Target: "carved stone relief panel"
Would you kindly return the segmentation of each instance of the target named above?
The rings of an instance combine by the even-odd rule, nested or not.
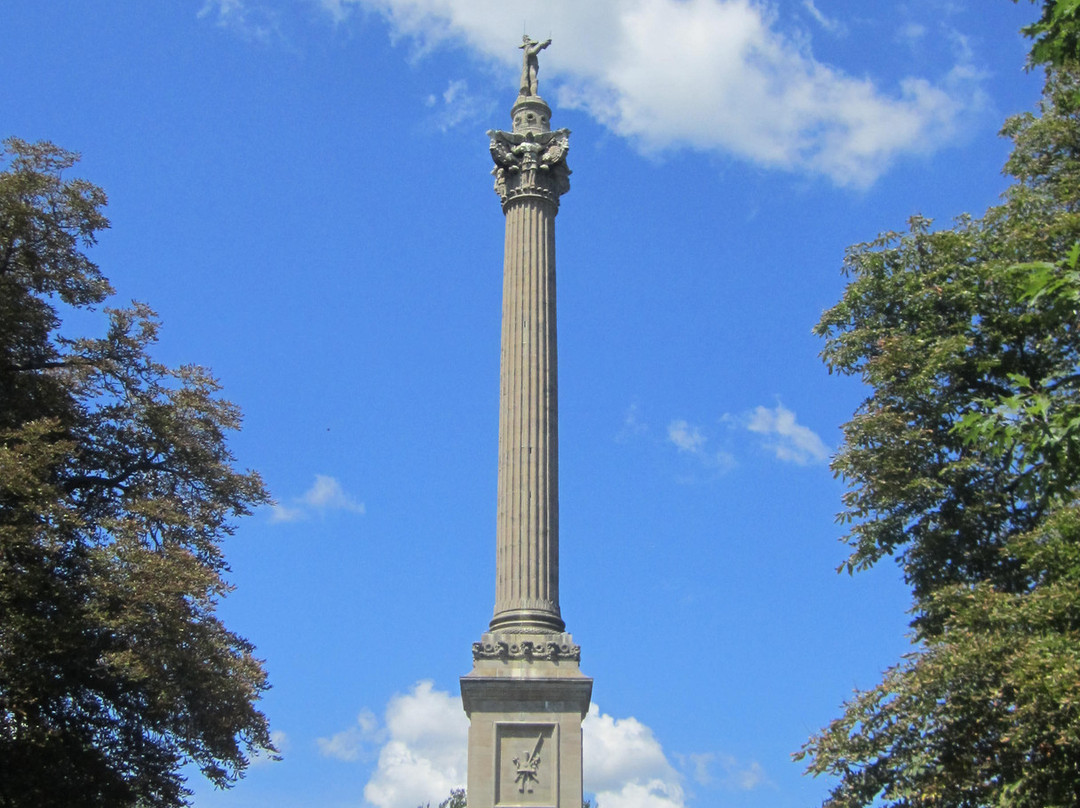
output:
[[[557,805],[559,748],[558,725],[552,724],[497,722],[496,726],[495,761],[496,778],[495,805],[508,808],[549,808]]]

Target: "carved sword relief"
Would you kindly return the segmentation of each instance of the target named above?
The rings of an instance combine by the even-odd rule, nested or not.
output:
[[[519,785],[519,793],[532,793],[534,784],[539,784],[538,773],[541,760],[540,753],[544,738],[542,733],[531,753],[527,750],[523,751],[521,755],[512,759],[516,772],[515,783]]]

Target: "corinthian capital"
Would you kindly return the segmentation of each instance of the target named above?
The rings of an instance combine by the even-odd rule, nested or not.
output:
[[[565,160],[569,147],[569,129],[561,129],[553,131],[541,131],[507,132],[495,129],[488,132],[491,154],[494,161],[495,190],[504,206],[521,196],[540,196],[558,205],[559,197],[569,190],[569,169]]]

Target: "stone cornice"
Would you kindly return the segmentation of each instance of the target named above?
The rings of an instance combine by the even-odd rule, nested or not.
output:
[[[593,680],[576,672],[573,676],[514,678],[491,676],[479,676],[474,673],[460,678],[460,688],[465,711],[471,717],[474,712],[496,712],[507,713],[510,720],[524,712],[541,712],[549,715],[560,712],[578,712],[583,718],[587,713],[590,702]]]

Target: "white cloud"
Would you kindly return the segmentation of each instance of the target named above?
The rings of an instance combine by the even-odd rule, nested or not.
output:
[[[827,31],[834,34],[842,34],[846,33],[846,26],[840,21],[834,18],[828,17],[818,9],[813,0],[803,0],[803,6],[819,25]]]
[[[270,506],[271,522],[277,523],[282,522],[290,522],[297,521],[303,518],[303,511],[298,508],[291,508],[277,503]]]
[[[322,755],[344,761],[353,761],[358,759],[366,746],[378,737],[378,722],[374,714],[368,710],[364,710],[358,715],[356,723],[352,726],[327,738],[317,738],[317,743],[319,750]]]
[[[452,789],[464,787],[467,771],[467,745],[468,723],[459,698],[435,689],[431,680],[418,682],[408,693],[395,695],[388,704],[383,727],[369,710],[361,713],[353,726],[328,738],[317,739],[321,754],[346,761],[358,760],[375,742],[380,744],[376,769],[364,789],[364,799],[378,808],[408,808],[445,799]],[[649,728],[633,717],[618,719],[602,713],[594,703],[583,723],[584,783],[586,792],[594,794],[596,808],[684,808],[685,800],[680,777]]]
[[[677,420],[668,425],[668,438],[681,451],[693,453],[700,451],[704,445],[706,440],[698,427],[692,426],[685,420]]]
[[[443,94],[443,99],[446,104],[450,105],[461,98],[467,91],[467,81],[463,79],[450,81],[446,90]]]
[[[682,808],[685,803],[679,775],[669,762],[661,746],[649,728],[634,718],[617,719],[601,713],[597,705],[593,703],[583,723],[584,790],[595,795],[597,808]]]
[[[272,755],[268,753],[258,754],[252,754],[250,762],[252,766],[262,766],[271,763],[276,762],[285,756],[291,746],[290,740],[286,732],[282,730],[273,730],[270,734],[270,739],[272,743],[277,750],[278,755]]]
[[[290,740],[287,734],[284,730],[273,730],[270,734],[271,741],[277,749],[279,753],[284,754],[290,747]]]
[[[706,451],[707,438],[700,428],[684,420],[675,420],[670,423],[667,430],[668,440],[682,452],[689,454],[698,458],[706,467],[726,471],[732,468],[735,464],[735,459],[730,453],[722,450],[715,451]]]
[[[709,768],[716,756],[712,753],[699,753],[680,756],[680,763],[683,767],[691,769],[691,775],[696,782],[703,785],[708,785],[713,782],[713,778]]]
[[[921,41],[925,38],[927,31],[926,27],[921,24],[913,22],[908,22],[897,31],[897,38],[911,45]]]
[[[325,475],[317,474],[314,482],[311,487],[301,498],[302,502],[318,510],[329,510],[333,509],[350,511],[356,513],[362,514],[366,511],[364,504],[345,493],[340,484],[335,478]]]
[[[228,28],[238,33],[245,38],[266,43],[280,38],[280,26],[277,13],[261,3],[250,0],[205,0],[197,16],[201,18],[213,18],[219,27]]]
[[[633,139],[644,152],[680,148],[733,155],[764,166],[824,176],[840,186],[867,187],[901,154],[932,152],[953,138],[960,117],[982,103],[977,80],[961,50],[955,57],[957,68],[934,81],[917,75],[901,78],[893,88],[882,88],[867,78],[852,76],[816,60],[800,36],[785,34],[774,5],[754,0],[551,0],[543,5],[514,0],[348,0],[385,16],[397,37],[410,37],[421,53],[447,40],[463,42],[482,57],[500,64],[508,89],[516,81],[516,56],[506,32],[519,30],[523,19],[534,32],[552,33],[558,48],[541,60],[541,91],[555,94],[560,105],[583,109],[617,133]],[[347,0],[322,0],[335,18],[340,18]],[[805,6],[822,24],[833,24],[808,0]]]
[[[358,759],[363,747],[363,738],[359,730],[354,727],[335,734],[327,738],[321,737],[317,738],[317,745],[320,753],[324,756],[343,761],[353,761]]]
[[[349,5],[348,0],[317,0],[317,4],[329,15],[335,24],[343,23],[349,15]]]
[[[683,791],[679,785],[661,780],[650,780],[646,782],[634,782],[625,784],[617,791],[595,792],[595,800],[597,808],[682,808],[685,804]]]
[[[778,459],[800,465],[825,462],[829,458],[830,450],[817,434],[807,427],[798,423],[794,412],[777,403],[776,407],[772,409],[761,406],[756,407],[746,419],[745,426],[750,431],[767,437],[766,447],[775,453]]]
[[[436,804],[447,797],[452,788],[463,788],[466,780],[468,722],[459,699],[445,692],[434,690],[432,681],[420,681],[409,693],[393,696],[386,709],[383,745],[379,751],[376,769],[364,789],[365,800],[379,808],[412,808],[429,802]],[[345,731],[367,738],[375,735],[374,719],[368,712],[367,725],[363,713],[357,726]]]
[[[763,786],[776,787],[768,778],[762,766],[756,761],[741,761],[731,755],[710,753],[679,755],[680,765],[691,770],[691,775],[697,783],[706,786],[716,784],[728,790],[751,791]],[[712,771],[717,766],[720,771],[719,779]]]
[[[639,405],[636,402],[631,404],[626,413],[623,420],[622,427],[616,436],[616,440],[620,441],[624,441],[634,437],[642,435],[648,432],[648,425],[641,418]]]
[[[763,767],[757,761],[753,761],[743,766],[733,759],[725,759],[721,761],[725,769],[728,782],[739,789],[748,791],[753,790],[762,785],[771,784],[765,774]]]
[[[444,132],[468,122],[479,120],[486,115],[494,113],[489,100],[470,91],[467,80],[463,79],[449,80],[446,88],[441,95],[441,105],[435,93],[429,96],[426,103],[435,110],[433,119],[437,128]]]
[[[293,499],[291,505],[276,503],[270,506],[270,522],[275,523],[293,522],[302,520],[314,513],[323,515],[330,511],[343,511],[362,515],[366,512],[365,504],[343,490],[339,481],[328,475],[317,474],[310,488],[302,495]]]

